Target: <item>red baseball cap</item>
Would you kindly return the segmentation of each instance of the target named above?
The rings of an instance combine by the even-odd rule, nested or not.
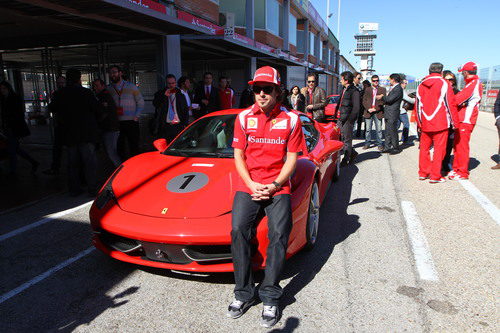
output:
[[[274,84],[278,86],[281,84],[281,81],[279,73],[275,68],[269,66],[265,66],[256,70],[255,74],[254,75],[253,80],[249,81],[248,80],[248,84],[252,85],[258,82],[265,82]]]
[[[477,69],[477,64],[473,62],[466,62],[462,67],[458,69],[459,72],[466,71],[476,71]]]

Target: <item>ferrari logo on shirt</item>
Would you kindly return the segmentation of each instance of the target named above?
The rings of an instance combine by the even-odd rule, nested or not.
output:
[[[162,209],[161,214],[163,214],[163,215],[167,213],[168,209],[169,208],[163,208],[163,211]]]
[[[271,130],[272,129],[286,129],[287,127],[287,119],[281,119],[277,118],[279,119],[273,119],[272,124]]]
[[[248,118],[247,121],[247,128],[250,129],[257,129],[258,123],[258,119],[256,118]]]

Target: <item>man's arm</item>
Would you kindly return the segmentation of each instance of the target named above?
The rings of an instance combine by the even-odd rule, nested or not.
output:
[[[446,103],[448,106],[450,114],[452,121],[453,128],[459,127],[458,126],[459,122],[458,109],[456,102],[455,96],[453,92],[453,88],[452,88],[451,84],[448,84],[448,89],[445,99],[446,97]]]
[[[403,97],[404,101],[409,102],[407,103],[414,104],[415,102],[415,98],[410,97],[403,89]]]
[[[402,89],[400,85],[399,85],[391,91],[387,96],[383,96],[382,99],[385,103],[387,105],[391,105],[399,101],[403,98],[403,93]]]
[[[135,100],[136,106],[135,119],[137,122],[144,108],[144,100],[142,95],[137,87],[137,86],[134,85],[133,95]]]
[[[327,104],[326,93],[322,88],[319,88],[319,103],[316,103],[312,105],[312,110],[316,110],[323,109],[325,108]]]
[[[361,108],[360,101],[360,94],[358,90],[356,89],[355,89],[352,94],[352,105],[353,105],[351,113],[349,116],[349,118],[351,121],[357,119],[358,116]]]
[[[269,195],[268,191],[264,192],[265,188],[262,184],[255,182],[251,179],[246,163],[244,155],[244,151],[242,149],[234,148],[234,157],[236,169],[239,175],[243,181],[253,194],[252,195],[256,200],[260,200],[259,198],[263,195]]]
[[[371,88],[365,88],[363,95],[363,98],[362,103],[365,110],[368,110],[372,108],[372,97],[373,99]]]
[[[494,111],[495,119],[498,121],[500,118],[500,91],[497,96],[496,100],[494,104]]]
[[[282,186],[291,176],[296,167],[298,157],[298,153],[294,152],[287,152],[286,160],[278,176],[275,181],[276,182]],[[263,199],[267,199],[279,190],[273,183],[264,185],[268,192],[264,194]],[[268,194],[267,197],[265,194]]]

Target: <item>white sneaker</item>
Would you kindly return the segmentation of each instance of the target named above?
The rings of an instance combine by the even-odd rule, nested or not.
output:
[[[279,318],[279,310],[278,306],[272,306],[264,305],[264,306],[260,323],[263,327],[267,328],[271,328],[272,327],[278,322]]]

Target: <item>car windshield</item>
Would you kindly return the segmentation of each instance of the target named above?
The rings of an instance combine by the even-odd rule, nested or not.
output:
[[[340,96],[331,96],[333,97],[329,97],[329,104],[337,104],[339,100]]]
[[[216,116],[203,118],[193,124],[174,141],[164,153],[166,155],[190,157],[233,158],[233,150],[232,145],[234,125],[236,114]]]

